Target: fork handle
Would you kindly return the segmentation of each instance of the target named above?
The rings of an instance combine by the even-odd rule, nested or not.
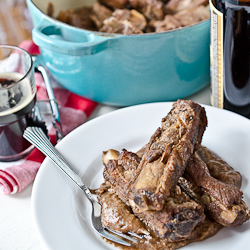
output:
[[[93,202],[93,198],[90,191],[87,187],[83,182],[82,180],[71,167],[64,158],[51,143],[41,128],[37,127],[28,127],[24,132],[24,133],[23,137],[39,149],[42,153],[48,157],[77,185],[84,193],[88,199],[92,202]]]

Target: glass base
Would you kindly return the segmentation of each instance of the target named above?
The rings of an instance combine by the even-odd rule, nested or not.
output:
[[[35,147],[32,144],[31,146],[27,148],[27,149],[22,152],[18,154],[7,156],[0,156],[0,162],[10,162],[19,160],[24,158],[30,154]]]

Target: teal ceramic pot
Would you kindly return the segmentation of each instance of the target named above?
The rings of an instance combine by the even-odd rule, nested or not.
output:
[[[65,88],[75,93],[101,103],[118,106],[125,106],[158,101],[170,101],[186,97],[197,92],[209,84],[210,80],[209,65],[210,21],[208,20],[195,25],[177,30],[161,33],[151,33],[139,35],[130,35],[108,34],[76,28],[56,20],[46,15],[46,8],[49,1],[27,0],[27,4],[31,15],[34,27],[32,32],[33,40],[40,48],[43,60],[54,78]],[[53,1],[56,10],[60,10],[84,5],[85,1],[62,1]]]

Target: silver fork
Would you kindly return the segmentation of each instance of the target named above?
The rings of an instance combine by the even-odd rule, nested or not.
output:
[[[51,159],[83,192],[91,203],[92,205],[92,210],[91,223],[96,232],[100,235],[107,239],[120,244],[127,246],[131,246],[132,244],[122,239],[130,240],[132,242],[137,242],[137,240],[131,237],[126,234],[121,233],[108,228],[104,228],[101,221],[101,206],[93,197],[90,191],[79,176],[75,172],[63,157],[51,143],[41,128],[35,127],[28,127],[24,132],[24,138],[39,149],[42,153]],[[136,237],[140,238],[142,237],[134,233],[130,234]],[[119,238],[120,237],[124,239]]]

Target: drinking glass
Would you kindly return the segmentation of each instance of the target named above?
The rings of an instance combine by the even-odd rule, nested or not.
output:
[[[15,46],[5,45],[0,45],[0,161],[14,161],[22,158],[28,155],[34,147],[23,138],[23,133],[26,127],[34,124],[35,118],[36,88],[34,78],[33,62],[30,54],[24,50]]]

